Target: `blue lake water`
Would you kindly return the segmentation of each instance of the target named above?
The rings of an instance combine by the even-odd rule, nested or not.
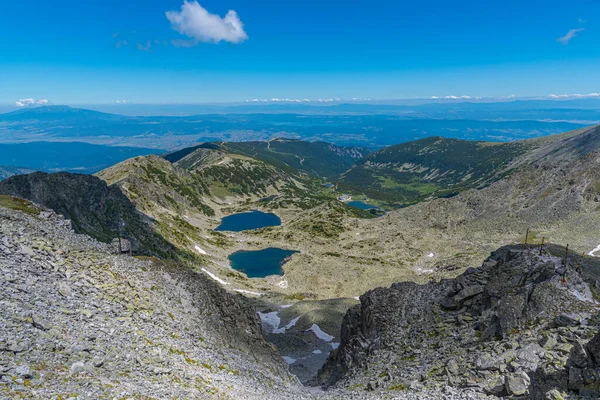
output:
[[[214,230],[219,231],[232,231],[236,232],[274,226],[281,226],[281,220],[277,215],[270,213],[263,213],[265,212],[255,210],[231,215],[223,218],[220,225]]]
[[[282,265],[286,262],[289,257],[299,251],[280,249],[282,248],[268,248],[257,251],[239,251],[230,255],[229,258],[232,268],[236,270],[244,273],[250,278],[260,278],[272,275],[282,275]]]
[[[361,201],[351,201],[347,203],[350,206],[364,210],[375,209],[381,209],[377,206],[365,203]]]

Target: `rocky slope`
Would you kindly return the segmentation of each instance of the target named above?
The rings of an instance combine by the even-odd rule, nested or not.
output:
[[[147,399],[183,398],[216,399],[401,399],[478,399],[476,392],[449,387],[420,389],[391,396],[339,388],[325,391],[304,389],[289,372],[286,363],[262,337],[258,318],[243,296],[230,294],[206,277],[176,263],[155,258],[112,254],[110,247],[87,236],[73,232],[69,221],[51,211],[40,209],[27,201],[2,202],[0,209],[0,333],[0,398],[80,399],[142,398]]]
[[[105,182],[91,175],[64,173],[49,174],[40,172],[30,174],[15,176],[0,182],[0,194],[15,196],[29,200],[44,207],[49,208],[64,216],[70,220],[75,231],[79,233],[85,233],[103,242],[111,242],[113,238],[125,237],[131,241],[134,252],[144,254],[167,255],[171,250],[172,246],[153,232],[150,219],[146,216],[138,212],[134,206],[117,186],[107,186]]]
[[[106,245],[72,231],[69,222],[51,212],[25,213],[0,207],[0,326],[0,398],[175,398],[295,399],[304,397],[295,378],[288,373],[286,364],[262,338],[257,317],[239,295],[230,295],[205,277],[173,263],[151,258],[112,255]]]
[[[448,271],[447,266],[454,266],[458,269],[475,265],[482,258],[501,245],[524,242],[526,229],[530,229],[529,241],[541,242],[544,237],[546,242],[568,244],[579,252],[591,253],[600,244],[600,238],[597,234],[600,228],[600,126],[528,142],[531,149],[512,163],[513,173],[481,189],[471,189],[452,198],[429,201],[389,213],[385,216],[371,221],[359,221],[355,230],[361,235],[350,232],[340,238],[349,249],[361,245],[368,248],[379,242],[376,254],[382,258],[404,255],[398,259],[405,266],[424,276],[432,274],[445,277],[456,272]]]
[[[449,385],[460,388],[469,388],[495,396],[545,396],[548,391],[563,392],[568,388],[556,380],[553,388],[548,377],[563,374],[570,352],[597,332],[600,325],[597,300],[594,294],[599,290],[600,262],[587,257],[580,266],[586,274],[579,274],[576,260],[571,260],[566,269],[563,258],[556,255],[556,248],[540,250],[536,247],[515,246],[502,248],[495,252],[477,269],[470,269],[457,278],[421,285],[406,282],[393,284],[390,289],[378,288],[361,296],[361,304],[350,309],[346,315],[341,330],[341,346],[330,357],[316,382],[327,385],[359,388],[369,391],[384,392]],[[569,389],[583,392],[589,389],[580,378],[571,378]],[[580,356],[577,368],[596,365]],[[571,369],[571,375],[580,376],[583,372]]]

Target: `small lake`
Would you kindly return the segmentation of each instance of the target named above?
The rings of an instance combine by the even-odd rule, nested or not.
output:
[[[250,278],[262,278],[271,275],[282,275],[282,265],[294,254],[299,251],[280,249],[282,248],[268,248],[257,251],[239,251],[230,255],[229,258],[232,268],[236,270],[244,273]]]
[[[250,230],[273,226],[281,226],[281,220],[277,215],[256,210],[253,211],[239,213],[224,217],[221,221],[221,224],[214,230],[219,231],[232,231],[237,232],[246,230]]]
[[[380,207],[362,202],[363,201],[351,201],[347,203],[350,206],[364,210],[376,209],[378,210],[381,208]]]

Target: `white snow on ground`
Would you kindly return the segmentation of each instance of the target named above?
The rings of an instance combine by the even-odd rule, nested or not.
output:
[[[221,279],[217,276],[209,271],[203,267],[202,270],[204,272],[211,277],[211,278],[220,283],[223,285],[229,285],[229,283]]]
[[[207,255],[208,253],[197,245],[195,245],[196,252],[197,250],[200,254]]]
[[[280,281],[280,282],[276,284],[276,286],[286,289],[288,288],[288,282],[287,280],[284,280]]]
[[[246,290],[240,289],[233,289],[233,291],[245,294],[248,294],[258,296],[263,296],[264,294],[265,293],[254,292]]]
[[[599,247],[597,247],[588,253],[589,256],[595,256],[595,253],[599,251],[600,251],[600,245],[597,246]]]
[[[357,296],[353,298],[356,300],[360,300],[360,298],[361,297]]]
[[[339,347],[340,343],[332,342],[330,344],[333,350],[334,348],[334,350],[337,349]]]
[[[286,332],[286,330],[288,330],[295,326],[297,322],[301,317],[302,316],[298,316],[290,321],[285,327],[281,328],[277,327],[278,328],[274,329],[272,333],[277,334],[281,334]]]
[[[313,324],[309,330],[312,330],[318,338],[322,340],[327,342],[331,342],[334,338],[335,337],[328,334],[321,330],[321,329],[318,324]]]
[[[288,304],[286,305],[281,305],[280,307],[283,309],[289,308],[293,306],[295,304]]]
[[[427,255],[428,258],[432,258],[436,255],[433,253],[431,253]]]
[[[262,322],[271,327],[274,329],[278,328],[280,323],[280,319],[278,315],[280,313],[276,312],[272,312],[266,313],[259,312],[256,314],[258,314]]]
[[[289,364],[287,365],[290,365],[296,362],[297,360],[293,358],[285,356],[281,357]]]
[[[271,312],[267,313],[257,312],[262,322],[272,328],[271,333],[276,334],[282,334],[296,325],[301,316],[299,316],[291,320],[288,324],[280,328],[281,320],[279,316],[279,312]]]
[[[418,275],[427,274],[433,273],[434,271],[433,269],[425,268],[421,266],[416,266],[415,265],[414,270]]]
[[[311,352],[314,354],[322,354],[322,351],[318,349],[314,350]]]

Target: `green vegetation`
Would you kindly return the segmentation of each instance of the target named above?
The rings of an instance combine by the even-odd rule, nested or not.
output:
[[[349,169],[352,165],[370,152],[367,148],[355,147],[342,147],[323,142],[311,142],[289,139],[277,139],[267,142],[234,142],[226,143],[222,146],[230,151],[259,159],[272,165],[290,172],[294,170],[305,172],[317,177],[324,177],[328,179],[335,179],[342,173]]]
[[[0,195],[0,207],[4,207],[15,210],[21,211],[30,215],[39,215],[40,209],[38,208],[30,202],[26,200],[20,198],[4,195]]]
[[[392,207],[404,206],[431,198],[442,197],[451,197],[467,189],[483,187],[504,176],[510,162],[525,151],[525,146],[519,142],[507,143],[489,143],[433,137],[388,147],[373,153],[361,160],[351,169],[343,174],[338,185],[340,189],[347,192],[362,193],[370,197],[381,201]]]

